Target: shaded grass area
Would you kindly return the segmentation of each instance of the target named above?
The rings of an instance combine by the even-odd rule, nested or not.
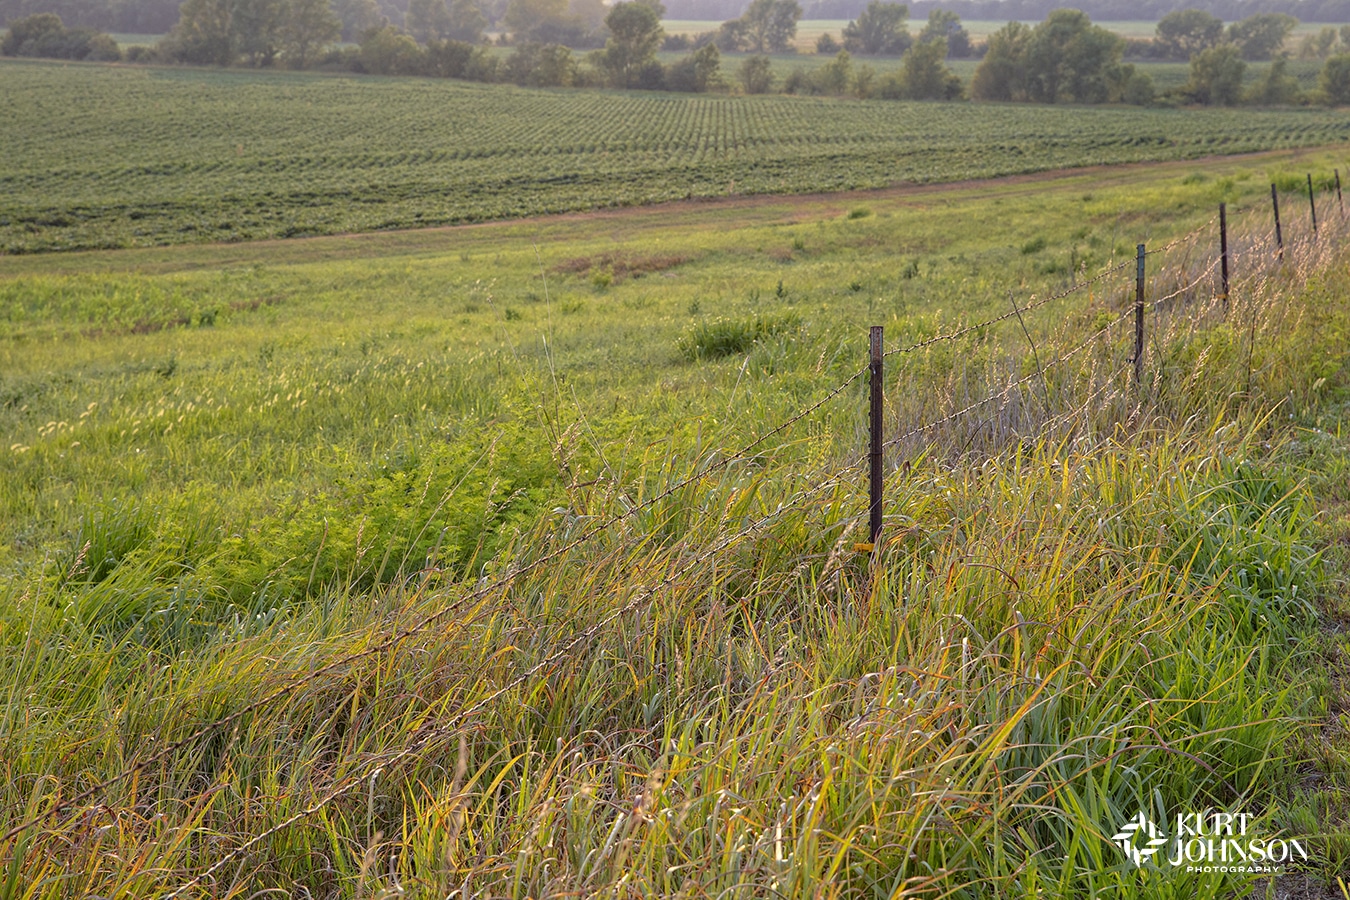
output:
[[[1345,394],[1346,268],[1274,271],[1244,285],[1233,315],[1152,347],[1147,401],[1121,389],[1085,426],[963,451],[961,431],[891,459],[886,545],[874,562],[850,552],[864,522],[860,380],[840,401],[730,463],[728,456],[859,370],[866,323],[885,321],[892,348],[1008,311],[1008,294],[1042,296],[1129,255],[1139,231],[1156,244],[1206,222],[1219,197],[1254,223],[1268,178],[1331,165],[1332,156],[1168,171],[917,197],[851,199],[350,240],[354,259],[324,241],[249,247],[257,269],[231,256],[241,248],[187,248],[13,261],[2,282],[11,314],[4,337],[3,560],[0,834],[39,814],[56,813],[0,843],[11,894],[246,896],[272,888],[315,896],[645,894],[704,896],[1230,896],[1253,878],[1135,870],[1108,838],[1141,809],[1163,821],[1190,807],[1250,812],[1260,832],[1306,838],[1322,886],[1342,862],[1336,829],[1311,825],[1325,798],[1296,793],[1325,687],[1308,671],[1314,607],[1333,586],[1317,557],[1303,427]],[[896,359],[891,417],[1026,358],[1028,336],[1047,356],[1132,297],[1130,279],[1103,283],[923,357]],[[789,317],[721,359],[682,354],[681,340]],[[137,331],[141,319],[183,316],[175,296],[216,304],[217,316]],[[156,299],[119,320],[104,285]],[[1327,438],[1316,465],[1333,480],[1343,457]],[[613,515],[623,519],[579,546],[572,542]],[[1066,409],[1087,389],[1065,378]]]

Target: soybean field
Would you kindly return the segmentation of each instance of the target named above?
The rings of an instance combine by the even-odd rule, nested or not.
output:
[[[124,247],[412,228],[735,194],[802,193],[964,180],[1087,165],[1166,160],[1330,144],[1350,139],[1350,118],[1330,110],[1165,110],[908,103],[788,97],[702,96],[529,89],[431,80],[145,68],[6,61],[0,69],[6,88],[0,101],[0,254]]]

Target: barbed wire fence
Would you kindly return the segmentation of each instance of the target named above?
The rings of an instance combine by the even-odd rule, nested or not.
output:
[[[881,359],[901,363],[900,372],[881,376],[890,396],[881,422],[871,421],[872,440],[879,444],[885,477],[919,454],[987,454],[1028,439],[1084,437],[1137,420],[1146,404],[1157,400],[1177,356],[1209,327],[1243,329],[1251,346],[1257,335],[1288,327],[1295,306],[1281,302],[1340,254],[1348,231],[1344,212],[1326,205],[1316,227],[1301,227],[1287,209],[1282,229],[1249,227],[1226,234],[1227,259],[1219,257],[1218,216],[1175,240],[1088,277],[1076,271],[1065,288],[1023,301],[1009,296],[1009,310],[883,351]],[[137,778],[314,684],[344,678],[359,664],[400,653],[416,638],[432,640],[445,628],[462,629],[505,611],[524,614],[512,591],[522,580],[568,560],[577,551],[713,475],[752,461],[762,445],[845,397],[876,368],[862,366],[807,405],[737,449],[716,456],[649,497],[582,529],[581,533],[455,593],[444,602],[368,646],[342,654],[307,673],[292,677],[231,712],[203,724],[39,814],[25,814],[0,837],[0,860],[33,828],[55,829],[81,815],[118,785]],[[682,544],[658,559],[664,574],[583,628],[554,636],[551,650],[526,668],[447,716],[426,721],[398,746],[371,754],[331,778],[313,802],[229,850],[165,894],[174,898],[205,884],[281,832],[315,816],[385,771],[431,752],[445,752],[470,729],[475,716],[544,673],[581,654],[619,618],[640,612],[665,590],[771,526],[786,513],[848,488],[876,454],[863,454],[806,490],[691,555]],[[1061,325],[1037,339],[1025,318],[1071,298],[1084,302],[1061,312]],[[991,338],[992,331],[1015,323],[1026,346]],[[1134,269],[1152,262],[1147,294],[1141,303]],[[486,664],[462,676],[464,681],[494,682]],[[1145,341],[1131,340],[1126,323],[1146,321]],[[1241,213],[1254,222],[1261,209]],[[874,495],[868,508],[885,500]]]

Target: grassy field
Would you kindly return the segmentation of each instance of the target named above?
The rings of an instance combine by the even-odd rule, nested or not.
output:
[[[0,66],[8,89],[0,99],[0,249],[7,253],[289,236],[415,227],[695,197],[816,191],[960,180],[1089,164],[1172,159],[1321,144],[1350,137],[1350,119],[1335,111],[1073,109],[961,104],[911,104],[786,97],[723,97],[533,90],[422,79],[388,79],[209,70],[66,65],[6,60]]]
[[[1303,839],[1315,857],[1296,878],[1327,891],[1350,857],[1341,792],[1350,763],[1317,729],[1341,695],[1316,654],[1346,649],[1317,633],[1311,603],[1331,604],[1335,585],[1314,552],[1344,521],[1316,524],[1311,503],[1344,500],[1345,266],[1333,233],[1313,246],[1295,188],[1309,171],[1323,189],[1349,152],[1341,147],[919,189],[690,203],[439,230],[0,258],[0,672],[0,886],[7,896],[251,896],[271,889],[322,896],[703,896],[1226,897],[1260,883],[1256,876],[1134,870],[1108,839],[1131,816],[1209,807],[1250,813],[1260,833]],[[874,563],[849,551],[865,519],[861,453],[865,326],[883,322],[892,349],[1000,315],[1003,321],[889,360],[888,433],[940,418],[1014,377],[1021,386],[999,404],[903,442],[889,457],[887,546]],[[1129,389],[1126,327],[1134,248],[1197,235],[1149,262],[1150,299],[1196,274],[1198,284],[1151,326],[1145,395]],[[1227,201],[1241,256],[1230,321],[1215,312],[1212,218]],[[201,73],[129,74],[224,103],[218,85],[290,84],[300,110],[312,80]],[[239,142],[259,157],[315,159],[240,116],[195,137],[197,148]],[[1281,184],[1291,266],[1274,268],[1264,239],[1270,181]],[[774,428],[843,385],[835,400],[788,428]],[[1339,221],[1324,192],[1323,222]]]

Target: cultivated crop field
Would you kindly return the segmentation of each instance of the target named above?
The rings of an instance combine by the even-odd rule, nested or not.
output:
[[[691,203],[421,231],[0,257],[0,882],[8,896],[627,897],[1225,898],[1268,887],[1264,875],[1133,868],[1110,837],[1134,816],[1213,808],[1250,813],[1254,833],[1300,840],[1311,852],[1280,883],[1323,897],[1350,862],[1349,761],[1336,721],[1348,641],[1318,628],[1313,609],[1339,615],[1350,462],[1346,233],[1331,185],[1350,151],[1341,146],[899,191]],[[886,326],[886,531],[878,552],[854,552],[865,536],[865,349],[868,324]],[[194,119],[197,146],[318,162],[239,113],[230,138],[210,118]],[[1150,327],[1142,387],[1129,374],[1136,243],[1146,242]],[[1230,310],[1217,299],[1214,213],[1226,201],[1236,257]],[[1272,255],[1270,182],[1283,191],[1286,265]],[[122,135],[119,154],[135,152],[131,123],[69,121]],[[1305,174],[1314,176],[1323,231],[1312,241]],[[330,107],[335,159],[359,158]],[[443,125],[402,123],[411,146]],[[219,74],[194,76],[227,108]],[[148,84],[189,74],[115,73]],[[797,109],[719,103],[684,110]],[[577,96],[511,92],[542,105]],[[1061,120],[1032,109],[1023,127]]]
[[[1325,110],[1268,111],[1075,109],[959,104],[911,104],[784,97],[708,97],[525,89],[437,81],[48,64],[5,60],[0,70],[6,88],[0,102],[0,251],[8,253],[245,239],[417,227],[730,194],[794,193],[961,180],[1089,164],[1165,160],[1324,144],[1350,138],[1350,118]]]

